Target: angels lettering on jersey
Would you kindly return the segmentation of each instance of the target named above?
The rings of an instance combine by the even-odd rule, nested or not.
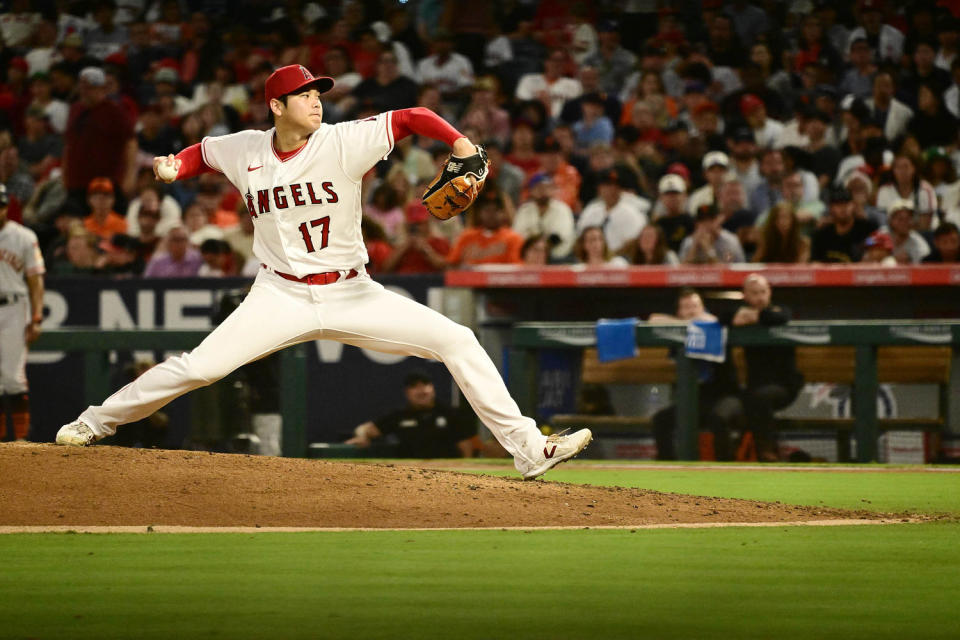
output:
[[[245,195],[246,206],[252,218],[256,218],[262,214],[266,214],[291,207],[300,207],[312,205],[334,204],[340,201],[331,181],[324,181],[315,186],[313,182],[298,183],[270,188],[256,190],[256,197],[249,188]]]

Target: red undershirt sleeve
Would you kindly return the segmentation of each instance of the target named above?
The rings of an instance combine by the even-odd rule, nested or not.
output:
[[[393,111],[391,120],[393,136],[395,141],[402,139],[412,134],[420,135],[447,143],[451,147],[456,140],[464,136],[442,118],[429,109],[421,107],[412,108]]]
[[[177,175],[177,179],[179,180],[192,178],[205,173],[217,173],[217,171],[204,163],[202,155],[200,142],[185,148],[174,156],[182,162]]]

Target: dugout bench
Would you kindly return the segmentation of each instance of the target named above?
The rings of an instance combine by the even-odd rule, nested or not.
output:
[[[808,382],[827,382],[852,385],[853,418],[779,418],[777,428],[781,430],[836,429],[840,459],[849,459],[849,434],[852,430],[857,440],[857,459],[862,462],[876,461],[878,430],[915,429],[938,431],[944,428],[949,415],[951,361],[960,339],[960,321],[840,321],[836,322],[795,322],[779,327],[743,327],[730,329],[728,341],[742,377],[742,347],[752,345],[795,345],[797,366]],[[682,353],[687,331],[682,324],[659,325],[637,324],[638,357],[600,364],[595,353],[595,323],[519,323],[512,329],[508,383],[524,414],[532,414],[536,405],[537,373],[537,349],[583,349],[581,382],[646,384],[674,383],[680,458],[691,460],[698,458],[698,388],[695,364]],[[875,413],[878,383],[934,383],[939,386],[938,411],[936,418],[879,419]],[[595,427],[600,434],[648,430],[651,419],[637,416],[601,416],[571,414],[554,416],[551,423],[555,426]]]

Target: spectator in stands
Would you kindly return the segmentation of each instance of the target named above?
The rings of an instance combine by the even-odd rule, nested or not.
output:
[[[563,75],[564,67],[568,62],[568,58],[564,48],[551,49],[545,60],[542,73],[531,73],[523,76],[518,83],[515,92],[516,99],[521,101],[536,100],[541,102],[549,115],[554,120],[559,119],[565,102],[581,96],[583,90],[580,81]]]
[[[957,225],[952,222],[944,222],[933,231],[933,249],[929,255],[924,258],[923,263],[956,263],[960,262],[960,232]]]
[[[686,184],[682,177],[673,174],[666,174],[660,180],[658,184],[659,201],[663,206],[663,213],[653,221],[662,229],[666,243],[670,250],[675,252],[679,251],[681,244],[694,231],[694,218],[686,211]]]
[[[647,215],[650,209],[649,201],[623,188],[627,180],[624,170],[615,167],[598,173],[594,180],[598,187],[598,196],[584,207],[577,222],[577,232],[581,236],[587,227],[599,227],[603,229],[607,244],[611,251],[617,252],[630,240],[636,237],[648,222]]]
[[[521,247],[521,261],[525,266],[536,267],[541,267],[550,264],[550,244],[547,237],[543,234],[537,234],[526,239]]]
[[[906,104],[915,110],[919,105],[919,90],[921,86],[925,86],[938,96],[942,96],[943,92],[950,86],[952,80],[949,72],[935,65],[937,44],[932,39],[920,38],[913,45],[912,57],[913,67],[910,72],[904,75],[900,85],[899,95]]]
[[[18,221],[22,220],[23,206],[28,203],[33,194],[35,183],[25,164],[21,163],[18,149],[13,144],[8,133],[5,131],[0,142],[0,147],[6,146],[0,152],[0,181],[5,187],[10,203],[9,216]]]
[[[395,442],[395,456],[403,458],[438,458],[471,457],[476,449],[476,426],[467,412],[447,406],[437,401],[435,388],[432,378],[421,369],[408,374],[404,379],[405,407],[375,420],[366,422],[356,427],[353,436],[345,442],[363,448],[369,447],[373,441],[381,438]]]
[[[41,182],[47,178],[54,167],[58,165],[62,154],[63,142],[62,137],[53,133],[49,126],[49,119],[45,111],[38,106],[32,106],[27,109],[24,120],[24,133],[18,141],[19,156],[27,166],[29,174],[34,181]]]
[[[679,259],[674,251],[667,246],[666,236],[662,228],[658,224],[654,223],[646,226],[634,241],[628,244],[622,252],[624,256],[631,265],[679,265]]]
[[[728,175],[721,186],[719,193],[719,198],[715,205],[723,228],[732,233],[736,234],[746,255],[750,255],[756,244],[755,231],[755,223],[757,216],[747,207],[746,194],[740,181]]]
[[[553,197],[563,202],[573,211],[579,211],[582,207],[580,199],[581,173],[568,160],[559,140],[553,135],[547,135],[538,147],[540,156],[542,171],[550,177],[554,186]]]
[[[503,147],[497,140],[493,139],[487,141],[484,146],[488,154],[489,164],[489,175],[488,180],[496,183],[506,197],[515,202],[519,202],[522,191],[526,184],[527,180],[524,170],[508,160],[503,152]],[[446,150],[437,147],[438,153],[442,153],[442,158],[446,157]]]
[[[555,186],[551,175],[541,171],[533,176],[528,185],[530,199],[518,208],[513,221],[513,230],[525,238],[542,234],[552,240],[551,257],[555,260],[561,260],[569,256],[576,238],[575,225],[573,213],[567,204],[555,198]]]
[[[867,219],[855,217],[852,197],[846,187],[834,185],[829,192],[829,222],[815,231],[811,243],[811,262],[847,263],[860,261],[863,254],[863,243],[870,234],[877,229],[876,223]]]
[[[844,95],[850,94],[865,100],[871,97],[873,89],[873,76],[877,68],[872,59],[870,45],[865,37],[860,37],[850,43],[849,59],[850,67],[844,74],[839,84],[840,93]]]
[[[520,249],[523,243],[523,238],[508,226],[503,195],[492,185],[488,185],[481,193],[471,209],[475,225],[463,231],[456,241],[447,257],[448,264],[455,267],[483,264],[515,264],[520,262]]]
[[[81,224],[73,224],[67,233],[66,242],[63,253],[50,260],[49,275],[86,276],[99,274],[99,255],[97,249],[98,237],[86,230]]]
[[[141,257],[140,245],[137,239],[126,234],[117,233],[109,239],[103,240],[98,244],[102,254],[98,265],[104,274],[117,278],[124,278],[140,276],[145,268],[145,264]]]
[[[393,244],[400,240],[404,233],[404,228],[406,223],[400,195],[388,182],[383,182],[375,188],[370,200],[364,207],[364,214],[379,224],[387,234],[389,242]]]
[[[820,223],[825,213],[826,207],[819,198],[806,199],[804,190],[803,175],[801,171],[794,170],[786,174],[782,182],[783,192],[783,200],[791,205],[804,234],[809,235]],[[762,216],[758,217],[756,223],[759,227],[764,224],[767,216],[767,211]]]
[[[499,84],[494,76],[488,75],[477,78],[474,83],[471,94],[471,99],[459,121],[458,125],[461,130],[470,129],[477,131],[481,140],[496,139],[500,144],[505,144],[509,141],[510,133],[510,118],[508,112],[499,105],[498,101]]]
[[[752,262],[769,263],[788,263],[795,264],[808,262],[810,257],[810,240],[800,232],[800,224],[793,205],[789,202],[781,202],[774,206],[770,211],[761,227],[757,244],[757,249],[753,256]]]
[[[92,15],[96,25],[85,34],[85,43],[90,54],[102,61],[112,54],[122,51],[124,46],[129,42],[129,36],[125,27],[114,22],[114,17],[116,10],[116,5],[113,0],[98,0],[93,7]]]
[[[707,183],[692,193],[688,201],[687,207],[690,214],[694,214],[703,206],[713,206],[718,198],[719,191],[729,171],[730,161],[728,155],[721,151],[711,151],[704,155],[702,166]]]
[[[760,216],[783,199],[784,162],[782,152],[776,149],[767,149],[762,152],[760,163],[760,174],[763,178],[763,182],[756,186],[753,191],[749,193],[749,207],[755,215]]]
[[[122,107],[106,99],[105,87],[106,79],[104,72],[99,68],[87,67],[80,73],[79,98],[71,107],[62,162],[66,186],[71,198],[82,203],[87,185],[95,178],[104,176],[125,190],[132,190],[136,174],[136,162],[137,144],[132,125]]]
[[[707,207],[698,211],[695,220],[695,226],[692,234],[683,240],[678,254],[681,262],[685,264],[724,264],[741,263],[746,261],[744,253],[737,236],[721,227],[722,222],[716,209]]]
[[[929,229],[938,206],[937,196],[932,186],[925,180],[921,178],[916,159],[908,154],[899,154],[894,159],[889,181],[878,189],[876,201],[876,206],[888,212],[894,200],[908,200],[914,203],[915,225],[920,230]]]
[[[573,130],[577,144],[584,148],[596,143],[612,143],[614,134],[614,128],[612,122],[604,113],[604,101],[600,94],[592,93],[583,96],[581,103],[582,111],[582,118],[573,124]]]
[[[942,95],[929,85],[923,84],[917,88],[917,115],[910,122],[907,128],[907,133],[915,137],[920,146],[925,149],[934,146],[950,146],[957,142],[958,124],[957,119],[948,111],[943,103]]]
[[[881,230],[887,234],[891,241],[891,252],[897,263],[904,265],[920,263],[931,251],[927,241],[917,231],[913,230],[914,206],[913,201],[904,199],[898,199],[889,204],[887,211],[887,227]]]
[[[454,36],[451,32],[444,30],[438,30],[431,44],[433,53],[429,56],[420,60],[417,66],[417,74],[421,83],[428,83],[437,86],[446,102],[460,102],[465,100],[467,91],[474,81],[474,72],[473,65],[467,57],[454,51]]]
[[[368,256],[367,270],[371,273],[380,273],[383,269],[383,265],[393,250],[387,239],[386,233],[379,224],[365,216],[361,217],[361,231]],[[251,254],[244,263],[242,274],[248,276],[255,277],[261,267],[259,259]],[[252,221],[250,225],[252,233]]]
[[[139,243],[138,252],[144,267],[156,251],[161,242],[163,233],[160,229],[161,216],[159,208],[148,202],[140,209],[138,217],[138,227],[135,233],[128,227],[128,234],[136,233],[135,237]]]
[[[147,265],[143,275],[147,278],[169,278],[196,277],[201,266],[204,262],[199,250],[190,246],[187,230],[182,225],[171,229],[166,235],[162,250],[155,253]]]
[[[775,61],[769,44],[764,41],[756,41],[750,48],[750,61],[758,67],[763,78],[765,86],[770,90],[784,97],[788,102],[792,103],[792,94],[794,90],[790,73],[780,67],[779,61]]]
[[[135,236],[139,234],[140,226],[140,217],[145,210],[150,210],[158,216],[159,223],[156,229],[157,234],[164,235],[172,227],[182,224],[182,216],[181,207],[173,197],[164,193],[161,187],[155,182],[150,182],[140,188],[138,197],[132,199],[127,209],[126,218],[129,233]]]
[[[731,168],[748,195],[763,182],[763,178],[760,174],[756,153],[757,149],[753,131],[747,125],[739,125],[734,127],[727,139],[727,144],[732,160]]]
[[[774,413],[790,405],[796,398],[803,386],[803,378],[796,368],[794,347],[763,347],[749,346],[744,348],[747,382],[743,397],[748,429],[752,432],[756,445],[758,459],[762,461],[774,461],[779,459],[773,427]],[[722,318],[723,323],[733,327],[756,325],[769,326],[780,326],[790,321],[792,314],[787,307],[772,304],[772,291],[769,283],[764,276],[754,273],[747,276],[743,286],[743,304],[730,316]]]
[[[905,104],[895,98],[895,80],[892,72],[886,69],[881,69],[874,77],[872,97],[865,101],[871,115],[882,123],[884,135],[888,141],[894,141],[906,132],[908,124],[914,115],[913,110]]]
[[[190,245],[197,248],[207,239],[223,240],[224,230],[211,222],[211,211],[207,203],[197,199],[186,208],[183,215],[183,228],[188,232]]]
[[[430,217],[424,205],[418,201],[413,201],[405,209],[405,217],[406,229],[402,238],[397,242],[389,255],[382,263],[381,271],[389,273],[429,273],[441,271],[447,266],[446,256],[450,251],[450,245],[446,239],[431,232]]]
[[[49,125],[53,133],[62,135],[66,130],[70,107],[65,101],[55,98],[52,94],[52,85],[48,73],[37,73],[30,77],[30,89],[31,101],[29,106],[42,110],[47,116]]]
[[[199,249],[203,262],[196,275],[199,277],[224,277],[232,274],[233,267],[231,257],[231,250],[229,244],[220,239],[208,238],[200,244]]]
[[[108,240],[116,233],[127,233],[127,224],[125,219],[113,210],[115,202],[114,186],[110,179],[105,177],[98,177],[90,181],[87,190],[87,202],[90,208],[90,213],[84,221],[85,228],[91,233],[104,240]]]
[[[804,130],[807,140],[804,150],[810,154],[810,169],[814,174],[821,190],[827,186],[837,173],[841,157],[840,153],[831,140],[833,119],[829,113],[819,109],[813,109],[806,120]]]
[[[417,101],[418,88],[415,82],[399,73],[396,54],[391,51],[383,51],[377,58],[375,73],[373,77],[367,78],[358,84],[353,93],[357,103],[353,108],[353,114],[366,110],[375,112],[408,108],[414,107]]]
[[[601,100],[604,114],[614,125],[618,123],[622,115],[622,104],[616,95],[605,92],[600,84],[599,70],[588,65],[582,65],[579,72],[579,79],[582,91],[579,97],[566,100],[560,115],[560,121],[569,124],[576,122],[583,117],[582,103],[586,96],[594,94]]]
[[[730,445],[731,431],[742,426],[744,409],[740,398],[736,370],[731,357],[727,356],[724,362],[718,363],[703,362],[700,368],[698,404],[699,429],[712,431],[715,460],[733,460],[733,452]],[[677,299],[675,315],[658,313],[650,314],[649,323],[688,323],[696,321],[711,322],[717,318],[707,311],[701,297],[694,289],[684,287],[680,290]],[[658,460],[673,460],[677,458],[674,440],[676,423],[676,404],[657,410],[652,418]]]
[[[536,173],[541,170],[541,159],[535,148],[536,130],[532,122],[525,119],[514,120],[509,152],[505,157],[509,163],[523,170],[525,176],[524,184]]]
[[[637,56],[620,45],[620,36],[617,23],[610,20],[604,20],[597,25],[598,36],[599,40],[597,51],[584,60],[584,64],[597,68],[600,72],[600,84],[605,92],[615,95],[619,94],[624,85],[626,78],[633,71]]]
[[[960,118],[960,57],[955,57],[950,66],[952,82],[948,89],[943,94],[943,99],[946,109],[955,117]]]
[[[884,22],[883,9],[883,0],[859,0],[859,11],[857,16],[859,25],[849,34],[847,48],[848,55],[852,43],[861,38],[866,39],[870,47],[873,59],[878,62],[900,64],[903,53],[904,37],[900,30]]]
[[[736,68],[741,66],[746,56],[740,44],[731,17],[723,13],[716,13],[707,25],[708,29],[707,36],[707,46],[706,53],[708,58],[717,66]]]
[[[616,267],[628,266],[626,259],[612,252],[607,242],[603,229],[598,226],[588,226],[583,228],[574,244],[573,253],[576,263],[589,268]]]
[[[886,212],[871,204],[873,183],[867,174],[859,170],[853,170],[843,183],[851,194],[855,217],[870,220],[878,226],[886,225]]]
[[[893,255],[893,242],[889,234],[879,230],[872,233],[864,242],[864,255],[861,261],[864,264],[874,264],[886,267],[897,266],[897,260]]]
[[[151,156],[165,156],[176,151],[178,133],[164,117],[160,104],[151,104],[141,112],[139,120],[139,130],[137,134],[137,142],[140,151]]]
[[[757,145],[762,149],[772,148],[783,132],[783,125],[779,122],[768,117],[765,104],[756,96],[752,94],[745,94],[740,101],[740,109],[742,117],[753,132]]]

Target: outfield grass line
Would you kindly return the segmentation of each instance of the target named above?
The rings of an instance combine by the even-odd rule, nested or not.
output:
[[[581,461],[576,461],[563,467],[564,471],[624,470],[629,471],[639,470],[644,471],[672,470],[737,471],[773,471],[875,473],[960,473],[960,467],[953,468],[917,466],[913,467],[838,466],[828,465],[823,466],[760,464],[755,465],[739,464],[688,464],[684,465],[670,464],[624,463],[592,463]],[[424,461],[418,466],[454,471],[483,472],[498,468],[494,465],[458,465],[454,459],[435,462]]]
[[[573,526],[540,526],[404,528],[350,527],[240,527],[234,526],[212,527],[168,525],[132,526],[90,526],[44,525],[0,526],[0,534],[47,533],[87,533],[102,534],[125,533],[277,533],[328,532],[374,532],[397,531],[419,532],[432,531],[543,531],[568,530],[625,530],[690,529],[746,527],[824,526],[880,525],[929,522],[924,518],[890,518],[884,519],[836,519],[780,522],[706,523],[666,523],[635,525]]]

